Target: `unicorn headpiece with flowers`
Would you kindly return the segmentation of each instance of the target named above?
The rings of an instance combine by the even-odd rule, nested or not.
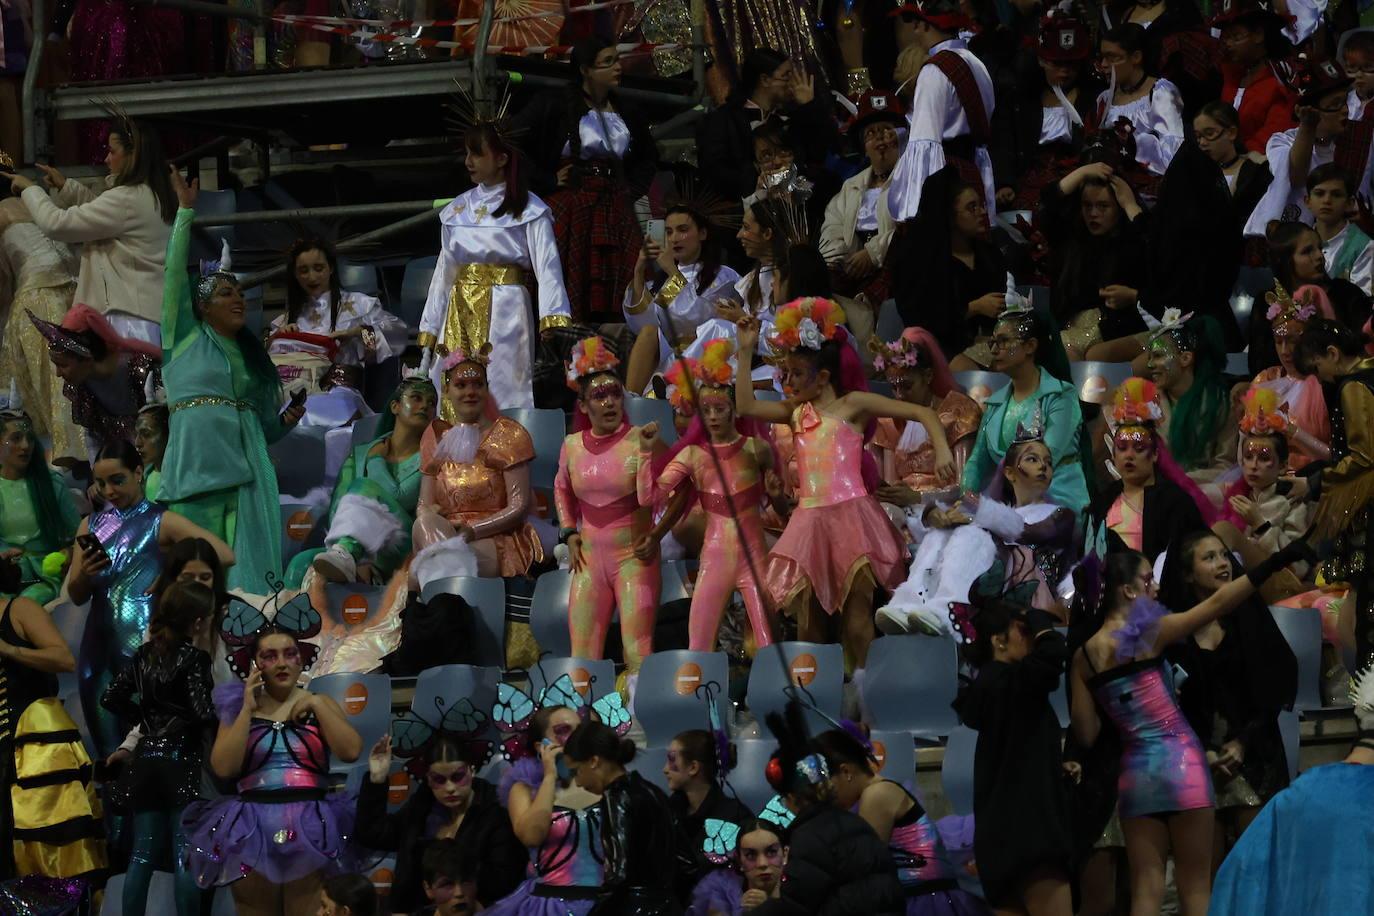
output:
[[[791,351],[799,349],[820,350],[825,341],[844,340],[845,331],[842,326],[846,319],[844,309],[832,300],[818,297],[809,297],[794,300],[782,306],[776,313],[774,325],[776,333],[768,339],[774,351]]]
[[[613,372],[620,364],[620,360],[609,348],[600,336],[592,336],[579,341],[572,349],[566,373],[567,382],[570,387],[577,389],[581,380],[600,373]]]
[[[1278,402],[1278,394],[1271,389],[1257,386],[1249,389],[1243,397],[1243,412],[1239,422],[1240,431],[1246,435],[1255,435],[1284,434],[1288,427],[1288,417],[1282,406]]]
[[[1113,406],[1107,423],[1114,433],[1118,428],[1128,426],[1140,426],[1153,428],[1154,424],[1162,419],[1163,413],[1159,403],[1157,389],[1154,382],[1143,378],[1134,377],[1127,380],[1118,387],[1113,399]]]
[[[698,365],[697,360],[689,357],[681,357],[676,359],[663,375],[666,386],[666,397],[676,413],[684,417],[692,417],[696,411],[692,385],[688,384],[687,374],[695,375]]]
[[[1034,309],[1030,300],[1014,289],[1008,289],[1005,296],[1003,308],[996,318],[996,323],[1013,322],[1016,326],[1018,337],[1024,340],[1034,335],[1035,331]]]
[[[200,279],[196,286],[195,295],[197,303],[205,303],[210,299],[214,291],[216,283],[222,278],[237,283],[237,278],[232,272],[231,251],[228,239],[222,241],[221,256],[219,260],[202,261],[200,267]]]
[[[889,368],[898,367],[912,369],[924,368],[921,351],[915,342],[903,336],[891,342],[884,341],[873,334],[867,343],[868,349],[873,355],[873,368],[879,372],[886,372]]]
[[[449,351],[440,362],[439,367],[442,377],[448,378],[450,373],[462,366],[467,365],[471,367],[458,373],[459,378],[485,378],[487,366],[490,362],[491,343],[484,343],[479,349],[469,351],[461,348],[457,348]]]
[[[1152,344],[1167,335],[1172,339],[1176,347],[1181,351],[1191,352],[1197,348],[1197,334],[1187,326],[1195,314],[1191,312],[1185,314],[1178,308],[1167,308],[1164,313],[1159,326],[1150,332],[1149,338]]]

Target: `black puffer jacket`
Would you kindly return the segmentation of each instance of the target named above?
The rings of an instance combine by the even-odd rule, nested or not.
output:
[[[391,912],[411,912],[424,904],[421,861],[425,848],[430,841],[430,819],[440,806],[427,784],[421,783],[396,813],[387,813],[388,785],[374,783],[365,776],[359,792],[355,841],[371,849],[396,852],[396,865],[390,900]],[[473,778],[473,800],[453,840],[477,862],[477,899],[487,907],[512,892],[523,878],[528,860],[527,853],[514,834],[507,811],[500,805],[495,788],[483,779]]]
[[[888,849],[867,823],[855,814],[826,805],[819,805],[799,814],[790,829],[790,847],[780,897],[769,901],[753,911],[752,916],[799,916],[804,913],[819,916],[897,916],[905,912],[905,899]]]

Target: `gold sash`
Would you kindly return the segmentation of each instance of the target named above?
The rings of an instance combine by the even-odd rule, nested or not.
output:
[[[451,351],[460,349],[469,353],[475,352],[490,340],[492,292],[493,287],[504,285],[526,285],[526,272],[518,265],[487,263],[469,263],[459,267],[449,298],[449,305],[440,341]]]

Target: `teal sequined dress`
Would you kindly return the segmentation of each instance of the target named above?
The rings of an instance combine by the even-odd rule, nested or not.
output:
[[[233,547],[237,562],[228,572],[228,586],[259,593],[266,591],[266,575],[280,573],[281,544],[279,494],[275,472],[267,453],[267,445],[287,432],[277,415],[281,405],[266,395],[249,370],[236,340],[220,335],[196,317],[186,267],[193,210],[182,208],[177,213],[167,253],[162,322],[163,376],[169,408],[169,439],[161,472],[160,502],[226,541]]]

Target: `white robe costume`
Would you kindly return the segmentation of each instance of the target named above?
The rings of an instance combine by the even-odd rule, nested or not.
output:
[[[493,216],[505,197],[505,183],[492,186],[477,186],[450,202],[441,212],[442,246],[420,325],[419,343],[423,349],[441,343],[450,350],[474,351],[486,342],[492,345],[487,381],[492,396],[500,408],[533,407],[532,376],[536,329],[528,280],[530,273],[537,285],[538,330],[570,325],[570,308],[555,240],[551,212],[545,203],[532,193],[522,213]],[[436,388],[444,390],[436,358],[434,372]]]

